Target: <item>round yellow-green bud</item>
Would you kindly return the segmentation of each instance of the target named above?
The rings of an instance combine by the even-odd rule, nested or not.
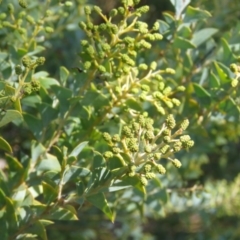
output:
[[[53,33],[54,31],[55,30],[51,27],[47,26],[46,28],[45,26],[45,32],[48,33]]]
[[[94,6],[93,9],[94,11],[100,14],[102,11],[100,7],[96,6]]]
[[[171,134],[171,130],[168,128],[164,130],[163,133],[164,136],[170,136]]]
[[[86,25],[85,22],[81,21],[82,22],[78,22],[80,23],[78,24],[81,29],[84,30],[86,29]]]
[[[170,148],[170,146],[168,145],[163,146],[160,150],[160,151],[162,154],[166,154]]]
[[[239,70],[238,66],[236,64],[232,64],[230,65],[230,69],[233,73],[237,73]]]
[[[22,35],[26,34],[26,29],[24,28],[19,28],[17,29],[20,34]]]
[[[159,22],[155,22],[153,26],[153,30],[156,31],[158,31],[160,26]]]
[[[134,132],[138,132],[140,129],[140,124],[136,122],[135,121],[132,125],[132,127],[134,131]]]
[[[102,43],[102,48],[104,51],[108,51],[111,50],[111,46],[109,44],[105,43],[103,45]]]
[[[114,17],[118,14],[118,10],[116,9],[112,9],[109,14],[110,17]]]
[[[1,13],[0,16],[0,20],[4,20],[7,16],[6,13]]]
[[[90,61],[86,61],[83,66],[85,70],[88,70],[91,66],[91,62]]]
[[[7,6],[9,12],[12,13],[14,12],[14,8],[13,4],[9,3]]]
[[[155,153],[154,152],[153,157],[155,160],[159,160],[161,157],[161,153]]]
[[[170,68],[166,68],[165,72],[169,74],[175,75],[174,74],[176,73],[174,69]]]
[[[137,174],[133,171],[131,172],[129,172],[128,175],[129,177],[133,177]]]
[[[157,109],[158,113],[162,114],[160,115],[165,115],[166,114],[165,109],[161,106],[157,106]]]
[[[2,26],[11,28],[15,29],[15,26],[9,22],[7,21],[3,21],[2,24]]]
[[[189,121],[190,120],[187,119],[183,120],[183,121],[180,126],[182,130],[186,130],[189,125]]]
[[[172,98],[172,103],[176,106],[180,106],[181,104],[181,103],[178,99],[174,98]]]
[[[48,16],[48,17],[54,14],[53,13],[51,10],[47,10],[46,12],[46,16]]]
[[[18,5],[19,3],[20,7],[25,8],[27,8],[27,1],[25,0],[18,0]]]
[[[238,80],[237,79],[233,79],[231,82],[231,86],[235,88],[238,84]]]
[[[15,71],[17,75],[20,75],[22,73],[22,69],[20,65],[16,65],[15,67]]]
[[[141,47],[143,47],[147,49],[150,49],[152,46],[150,43],[144,40],[141,40],[140,43]]]
[[[157,91],[153,93],[153,97],[159,100],[162,100],[160,99],[164,98],[164,96],[161,92]]]
[[[182,92],[186,90],[187,89],[183,86],[179,86],[178,85],[177,90]]]
[[[92,30],[94,27],[93,23],[89,21],[85,23],[87,24],[86,25],[87,29]]]
[[[33,25],[35,24],[35,21],[33,17],[29,15],[27,15],[26,18],[27,22],[28,22]]]
[[[130,171],[133,172],[137,171],[136,170],[136,166],[135,165],[131,165],[130,167]]]
[[[89,44],[87,40],[82,40],[81,42],[81,46],[84,47],[88,45]]]
[[[105,23],[101,23],[99,26],[99,29],[102,30],[102,31],[107,29],[107,25]]]
[[[194,147],[194,141],[192,140],[188,140],[190,141],[182,142],[182,144],[183,148],[188,149],[192,147],[193,145]]]
[[[182,148],[182,142],[178,141],[173,144],[173,148],[174,152],[179,152]]]
[[[140,64],[139,67],[140,70],[147,70],[148,68],[149,67],[145,64]]]
[[[163,77],[161,75],[157,75],[156,74],[155,79],[160,82],[161,81],[163,81]],[[164,88],[164,87],[163,86],[163,88]]]
[[[145,5],[147,6],[143,6],[137,9],[136,12],[142,14],[147,13],[149,10],[149,6]]]
[[[24,85],[23,90],[24,90],[24,94],[31,94],[32,93],[32,89],[31,84],[28,83]]]
[[[154,34],[155,40],[162,40],[163,38],[163,36],[162,35],[158,33],[154,33],[153,36]]]
[[[167,87],[163,90],[163,94],[166,95],[170,94],[172,92],[172,88],[169,86]]]
[[[150,172],[152,168],[151,164],[146,164],[144,167],[144,171],[146,172]]]
[[[144,84],[141,85],[141,90],[147,92],[151,91],[150,90],[150,87],[148,85]]]
[[[145,37],[147,40],[154,41],[155,39],[155,38],[154,34],[148,33],[148,35],[147,33]]]
[[[158,88],[161,92],[165,87],[165,83],[164,82],[160,82],[158,85]]]
[[[144,186],[146,186],[148,183],[147,178],[143,176],[141,176],[140,179],[141,184]]]
[[[103,73],[107,71],[106,70],[104,66],[100,65],[99,64],[98,69],[99,71]]]
[[[114,134],[112,138],[112,141],[115,142],[120,142],[121,139],[120,138],[119,134]]]
[[[190,141],[191,139],[189,135],[181,135],[183,136],[179,136],[181,137],[179,138],[182,143]]]
[[[123,15],[125,14],[125,9],[123,7],[119,7],[118,10],[119,13]]]
[[[163,142],[166,143],[170,143],[171,141],[171,137],[169,136],[164,136],[163,138]]]
[[[140,151],[139,150],[139,148],[137,144],[133,144],[133,145],[129,147],[129,151],[133,153]]]
[[[168,115],[168,116],[165,122],[167,127],[171,129],[173,129],[176,125],[175,119],[174,118],[172,114]]]
[[[157,66],[157,64],[154,60],[150,65],[150,69],[152,70],[156,70]]]
[[[40,82],[37,80],[33,80],[32,79],[31,84],[32,89],[30,89],[34,92],[38,92],[40,89]]]
[[[164,101],[168,108],[173,108],[174,105],[173,104],[170,99],[165,101]]]
[[[132,132],[130,128],[127,126],[123,126],[123,130],[122,130],[124,135],[128,137],[131,137],[132,136]]]
[[[22,62],[23,66],[28,67],[31,65],[31,61],[30,57],[26,56],[25,56],[22,58]]]
[[[70,1],[66,1],[64,5],[69,8],[70,7],[72,7],[73,3]]]
[[[90,15],[92,10],[91,11],[91,7],[89,6],[85,6],[84,9],[84,11],[86,15]]]
[[[146,178],[148,179],[152,179],[156,177],[155,173],[151,172],[147,172],[145,175]]]
[[[159,172],[157,173],[164,174],[166,173],[166,170],[161,164],[157,164],[156,166],[156,170]]]
[[[121,149],[117,147],[113,147],[112,150],[113,153],[115,154],[119,154],[121,151]]]
[[[39,65],[43,65],[45,61],[45,57],[39,57],[36,61],[37,64]]]
[[[172,160],[173,165],[178,168],[180,168],[182,165],[180,161],[177,159],[173,159],[175,160]]]
[[[109,133],[105,132],[104,131],[103,136],[104,140],[107,142],[111,142],[111,135]]]
[[[103,154],[104,158],[108,159],[113,157],[113,153],[111,151],[107,151]]]
[[[146,140],[150,140],[154,139],[154,135],[152,131],[150,130],[149,130],[145,132],[145,136],[144,136]]]
[[[150,145],[146,145],[144,149],[145,152],[147,153],[151,153],[152,151],[152,146]]]

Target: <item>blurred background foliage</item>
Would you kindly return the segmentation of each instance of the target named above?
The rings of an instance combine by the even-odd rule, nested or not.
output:
[[[154,44],[149,54],[143,53],[142,57],[148,62],[153,60],[157,61],[161,68],[170,67],[176,69],[176,75],[165,79],[170,84],[183,84],[187,88],[187,92],[177,96],[183,104],[176,114],[181,121],[184,117],[190,118],[191,125],[188,131],[195,142],[194,148],[189,153],[181,153],[178,157],[181,161],[183,166],[180,170],[168,169],[168,174],[160,179],[164,190],[155,191],[156,187],[151,185],[148,190],[149,194],[145,204],[144,212],[135,207],[139,200],[133,189],[128,191],[120,192],[115,196],[109,194],[108,199],[115,198],[113,202],[118,198],[118,214],[114,224],[110,223],[100,211],[87,205],[83,207],[79,215],[80,220],[76,222],[66,222],[60,221],[48,227],[49,240],[57,238],[61,240],[70,239],[141,239],[145,240],[160,239],[174,240],[217,239],[239,239],[240,233],[240,173],[240,122],[238,109],[240,105],[240,98],[239,89],[232,93],[236,105],[228,107],[222,106],[218,96],[224,93],[225,85],[219,85],[222,91],[211,86],[210,78],[222,78],[218,74],[219,61],[223,65],[219,67],[226,70],[230,64],[235,63],[240,53],[240,4],[239,0],[209,1],[205,0],[179,1],[180,2],[189,2],[190,6],[206,10],[212,14],[209,18],[190,24],[191,32],[178,26],[183,23],[177,8],[177,0],[142,0],[140,5],[150,5],[150,12],[142,19],[152,25],[157,18],[169,25],[162,32],[165,38],[159,43]],[[54,22],[52,26],[55,30],[53,34],[46,35],[43,42],[45,48],[44,55],[47,60],[45,65],[41,67],[53,77],[59,78],[59,66],[64,66],[75,75],[73,68],[81,64],[78,54],[80,50],[80,40],[84,38],[84,34],[78,27],[78,22],[84,18],[83,6],[87,4],[100,6],[106,14],[113,8],[120,5],[120,1],[88,0],[74,0],[74,6],[79,6],[63,13],[64,17]],[[29,148],[29,132],[18,128],[12,123],[2,129],[2,135],[12,144],[15,156],[20,156],[23,152],[27,153]],[[200,29],[213,29],[213,33],[204,39],[204,32],[202,42],[195,41],[197,47],[192,49],[182,48],[176,40],[178,36],[191,39]],[[195,92],[193,83],[200,83],[206,91],[216,98],[215,103]],[[0,32],[0,46],[2,50],[7,48],[7,41]],[[60,14],[58,7],[60,1],[56,1],[51,4],[53,12]],[[42,1],[32,1],[32,9],[40,10]],[[4,77],[8,75],[7,69],[1,73]],[[102,21],[96,18],[96,22]]]

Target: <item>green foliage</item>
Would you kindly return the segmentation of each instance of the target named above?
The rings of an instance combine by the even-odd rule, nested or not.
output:
[[[239,25],[219,38],[219,28],[207,25],[211,15],[209,11],[188,5],[190,1],[175,1],[175,14],[163,13],[163,19],[157,21],[151,26],[143,19],[149,12],[149,6],[141,6],[139,1],[122,0],[122,5],[115,6],[107,13],[98,6],[87,4],[84,0],[66,1],[47,1],[40,6],[38,1],[1,1],[0,28],[0,125],[1,130],[0,143],[0,222],[2,239],[48,239],[47,230],[59,221],[70,221],[82,219],[86,216],[85,223],[94,214],[114,222],[122,212],[130,219],[122,222],[127,226],[136,213],[140,214],[140,219],[166,217],[168,212],[183,211],[186,200],[199,207],[196,195],[204,201],[207,194],[199,183],[202,177],[211,197],[215,198],[217,189],[221,192],[223,186],[229,190],[222,193],[221,202],[226,197],[226,207],[222,209],[220,216],[235,213],[230,201],[240,192],[230,197],[227,193],[235,190],[240,178],[235,175],[227,178],[236,182],[230,184],[211,181],[211,173],[204,172],[202,168],[207,163],[211,164],[213,154],[220,157],[219,169],[225,168],[229,153],[224,147],[239,144],[240,129],[239,124],[240,106],[239,102],[240,90],[239,78],[240,72],[238,52],[232,48],[237,44],[233,41],[239,33]],[[76,41],[71,49],[64,46],[64,39],[70,40],[74,34]],[[220,209],[218,203],[211,201],[201,207]],[[94,239],[85,232],[83,239]],[[130,228],[122,237],[130,237]],[[59,45],[58,53],[52,50]],[[66,63],[60,56],[67,56]],[[233,205],[237,208],[239,204],[236,200]],[[235,158],[239,151],[232,153]]]

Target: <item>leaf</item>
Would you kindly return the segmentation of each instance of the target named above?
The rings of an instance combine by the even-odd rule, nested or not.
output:
[[[45,127],[49,125],[51,121],[55,120],[58,116],[58,110],[53,108],[51,105],[44,103],[40,103],[42,104],[38,104],[38,108],[41,115],[41,116],[43,127]]]
[[[213,64],[213,66],[216,72],[217,73],[221,84],[227,83],[231,81],[231,80],[229,76],[229,69],[224,65],[218,62],[214,61]]]
[[[15,231],[18,225],[18,221],[15,208],[14,207],[13,201],[10,198],[6,197],[5,198],[6,202],[5,211],[8,213],[5,215],[9,226],[7,227],[9,227],[9,231]]]
[[[39,158],[43,153],[47,152],[45,147],[40,143],[36,142],[38,141],[33,140],[31,144],[31,160],[32,164],[36,163]]]
[[[63,178],[63,184],[67,183],[69,181],[74,181],[72,180],[77,181],[75,180],[81,177],[84,177],[90,174],[90,170],[89,169],[76,166],[72,166],[66,170]]]
[[[208,11],[196,8],[194,8],[190,6],[188,6],[185,12],[184,20],[183,18],[184,23],[190,23],[195,22],[199,20],[211,17],[211,15]]]
[[[198,47],[209,39],[215,34],[218,32],[218,29],[214,28],[204,28],[206,29],[202,29],[197,32],[193,34],[193,37],[191,41],[193,45],[196,45],[194,46]]]
[[[179,48],[184,50],[193,48],[197,48],[196,47],[195,45],[191,43],[192,42],[186,39],[181,37],[176,37],[174,40],[173,45],[174,47]]]
[[[97,194],[90,196],[89,195],[86,199],[96,207],[100,209],[112,222],[114,221],[114,217],[112,212],[108,205],[108,203],[103,193],[97,193]]]
[[[195,92],[198,97],[206,97],[210,98],[211,96],[209,92],[201,86],[199,84],[195,83],[193,83],[193,85]]]
[[[56,206],[56,207],[51,208],[49,214],[46,218],[52,220],[78,220],[78,219],[77,215],[73,213],[68,209],[61,207]]]
[[[192,0],[170,0],[173,5],[175,8],[175,14],[177,19],[179,19],[183,11],[191,1]]]
[[[164,21],[160,20],[158,21],[160,25],[159,29],[159,33],[164,34],[169,31],[170,26]]]
[[[56,188],[45,182],[42,182],[43,192],[44,200],[46,204],[50,204],[51,203],[57,198],[58,192]]]
[[[83,142],[77,145],[72,151],[69,155],[69,157],[73,156],[76,157],[78,156],[88,143],[86,140],[85,142]]]
[[[219,88],[220,86],[220,82],[216,75],[211,71],[208,78],[209,79],[210,87],[215,88]]]
[[[111,171],[110,171],[106,168],[96,168],[92,173],[92,175],[89,182],[88,181],[87,189],[86,187],[87,192],[91,192],[91,190],[96,188],[100,186],[102,187],[102,192],[104,189],[103,187],[108,187],[110,184],[111,175]]]
[[[64,86],[67,79],[69,75],[69,72],[65,67],[61,66],[60,69],[60,79],[63,86]]]
[[[37,139],[40,140],[42,136],[42,132],[43,128],[42,120],[32,115],[27,113],[23,113],[23,116],[25,121],[29,128]]]
[[[59,105],[60,111],[62,116],[66,115],[65,114],[69,109],[70,103],[70,99],[72,95],[72,90],[69,89],[61,86],[54,85],[50,87],[52,88],[51,89],[55,94],[56,96],[59,101]]]
[[[7,110],[5,113],[5,114],[0,121],[0,127],[1,127],[15,120],[20,120],[18,119],[22,120],[22,116],[20,112],[15,110]]]
[[[36,235],[42,239],[40,240],[46,240],[48,239],[47,236],[46,230],[43,223],[42,224],[41,220],[37,220],[31,227],[32,228],[28,228],[27,231],[26,229],[27,233],[31,233],[35,235]]]
[[[134,99],[133,98],[129,98],[126,102],[126,105],[131,109],[138,111],[142,111],[142,107],[140,103]]]
[[[39,79],[40,85],[44,88],[48,89],[52,86],[55,85],[59,85],[59,83],[56,79],[47,77],[42,77],[40,78]]]
[[[4,138],[0,137],[0,147],[1,149],[6,151],[10,153],[12,153],[12,149],[10,145]]]
[[[39,165],[36,168],[37,170],[42,171],[50,171],[50,170],[59,172],[61,169],[60,163],[59,162],[56,157],[50,154],[46,154],[47,156],[47,158],[40,161]]]

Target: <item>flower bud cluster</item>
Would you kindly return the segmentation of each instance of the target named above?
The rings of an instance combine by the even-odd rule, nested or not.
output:
[[[122,158],[126,165],[129,165],[128,175],[133,176],[137,175],[143,185],[146,185],[148,180],[154,178],[157,173],[163,174],[167,171],[162,165],[157,162],[162,159],[167,159],[172,162],[175,167],[180,168],[182,163],[176,158],[172,159],[175,153],[183,149],[190,149],[194,144],[194,142],[189,135],[183,135],[183,131],[187,129],[189,122],[186,118],[179,126],[178,128],[174,116],[170,114],[166,117],[165,121],[160,128],[155,125],[153,119],[149,118],[147,113],[136,116],[128,125],[123,126],[121,135],[116,134],[112,136],[108,132],[103,133],[103,137],[111,150],[104,153],[104,156],[107,160],[115,155]],[[126,153],[129,157],[130,161],[126,160]]]
[[[82,66],[84,70],[92,70],[90,69],[98,70],[100,74],[107,73],[111,74],[115,79],[124,75],[128,75],[132,68],[136,65],[135,61],[138,51],[151,48],[151,43],[149,43],[163,38],[158,32],[157,33],[159,24],[155,23],[153,28],[149,30],[147,23],[138,20],[139,15],[146,13],[149,9],[148,5],[136,8],[138,1],[123,1],[123,6],[110,11],[109,16],[103,15],[101,9],[97,6],[92,7],[88,6],[83,9],[87,17],[87,22],[83,21],[79,22],[79,26],[86,34],[90,41],[85,40],[81,41],[81,50],[80,55],[82,58]],[[103,19],[103,22],[98,25],[94,23],[91,19],[92,14],[97,14]],[[128,20],[133,16],[137,18],[132,22]],[[157,64],[153,64],[150,69],[155,69]],[[127,33],[131,34],[131,36],[127,36]],[[107,61],[107,59],[111,59],[111,61]]]
[[[36,67],[44,64],[45,60],[45,58],[43,57],[36,58],[34,59],[26,55],[26,57],[25,55],[22,59],[22,63],[25,68],[32,69],[36,68]]]
[[[232,87],[235,88],[237,87],[239,83],[240,71],[240,66],[236,64],[232,64],[230,65],[230,69],[235,75],[236,76],[232,79],[231,84]]]

